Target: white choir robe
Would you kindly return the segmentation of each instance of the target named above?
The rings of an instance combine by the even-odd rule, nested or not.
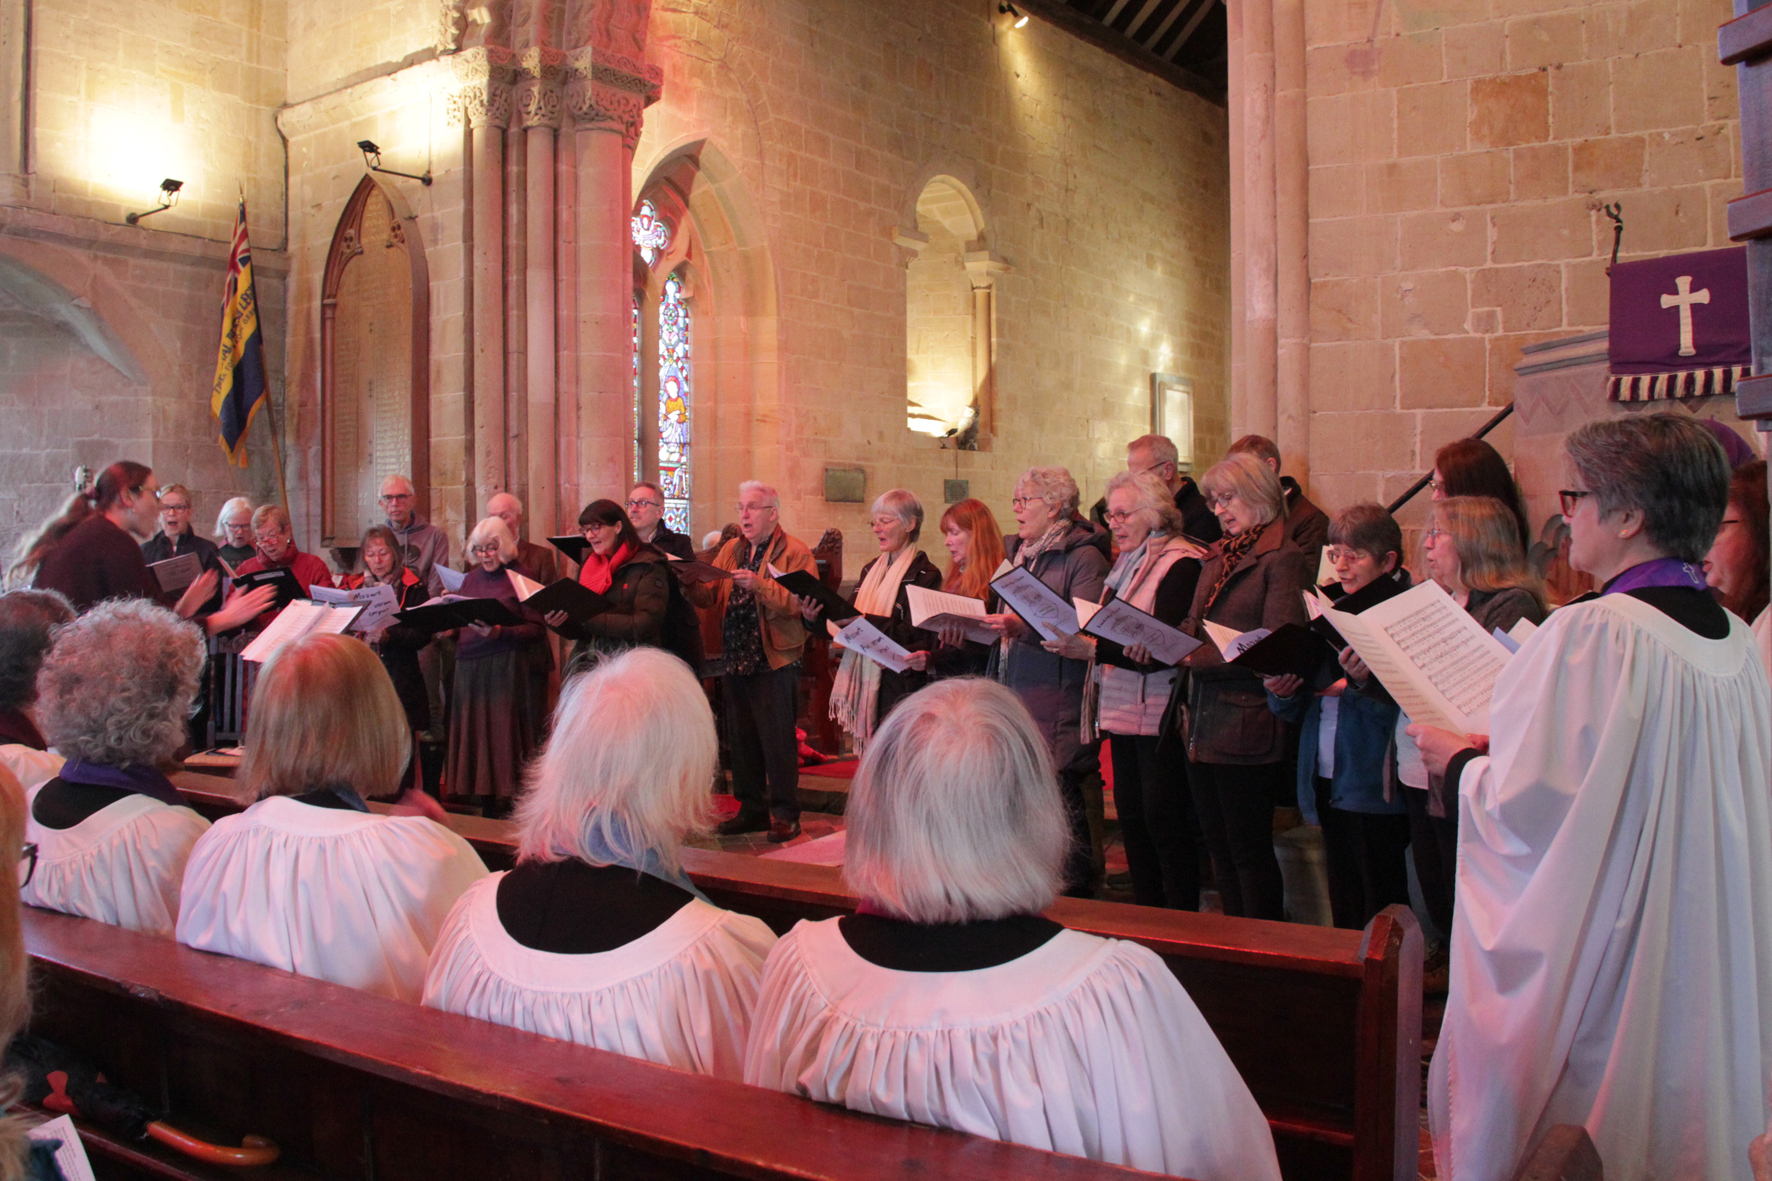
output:
[[[741,1081],[745,1046],[763,965],[776,937],[764,922],[693,899],[655,930],[621,947],[601,953],[557,954],[525,947],[510,936],[498,918],[496,894],[502,873],[480,880],[464,894],[448,918],[432,955],[423,997],[425,1005],[689,1071]]]
[[[1761,612],[1752,624],[1752,631],[1757,649],[1763,664],[1768,670],[1769,679],[1772,679],[1772,605]]]
[[[181,884],[192,849],[211,825],[189,807],[170,805],[145,795],[131,794],[99,810],[71,828],[59,830],[42,827],[28,812],[42,786],[40,782],[27,793],[26,841],[38,845],[37,864],[29,884],[21,891],[21,900],[29,905],[85,917],[149,934],[170,938],[179,913]]]
[[[309,805],[286,797],[271,797],[218,821],[196,846],[187,867],[176,938],[185,944],[408,1001],[420,999],[429,956],[443,922],[460,895],[488,872],[472,847],[450,830],[424,817],[383,815]]]
[[[1277,1181],[1280,1175],[1269,1125],[1243,1080],[1184,989],[1156,954],[1136,944],[1065,930],[1026,956],[993,967],[965,972],[912,972],[879,968],[854,953],[833,920],[798,923],[769,955],[747,1054],[744,1081],[861,1111],[949,1128],[1062,1153],[1205,1181]]]
[[[1585,1125],[1600,1153],[1607,1180],[1747,1178],[1749,1143],[1766,1125],[1766,1079],[1772,1066],[1772,692],[1747,625],[1731,617],[1731,635],[1705,640],[1646,603],[1621,593],[1558,609],[1512,659],[1492,693],[1492,753],[1469,763],[1461,777],[1459,851],[1448,1007],[1430,1073],[1430,1119],[1440,1176],[1451,1181],[1505,1181],[1546,1131],[1559,1122]]]
[[[2,744],[0,748],[0,763],[13,773],[25,791],[29,792],[57,775],[65,761],[61,755],[52,751],[42,751],[20,744]]]

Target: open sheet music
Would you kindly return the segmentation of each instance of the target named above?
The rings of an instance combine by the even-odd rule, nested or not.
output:
[[[732,573],[706,562],[692,559],[683,559],[667,553],[666,557],[670,564],[668,568],[675,572],[680,582],[687,584],[710,583],[733,578]]]
[[[907,584],[905,588],[913,626],[932,632],[939,632],[944,626],[955,625],[964,628],[967,640],[990,645],[998,639],[997,634],[980,622],[987,613],[983,600]]]
[[[855,650],[894,672],[903,672],[908,666],[909,651],[890,638],[863,615],[857,615],[836,632],[835,638],[843,647]]]
[[[310,588],[310,596],[313,600],[339,606],[361,606],[363,612],[349,625],[349,630],[366,634],[378,632],[389,626],[399,608],[398,598],[391,584],[347,590],[338,590],[316,586]]]
[[[149,564],[149,568],[155,576],[161,591],[169,594],[182,593],[202,574],[202,566],[199,557],[193,552]]]
[[[1061,635],[1073,635],[1079,630],[1077,609],[1024,567],[1013,568],[992,581],[991,586],[1008,605],[1045,640],[1055,640]]]
[[[1173,667],[1202,645],[1200,641],[1138,609],[1122,599],[1115,598],[1083,618],[1081,604],[1077,604],[1083,633],[1126,647],[1137,644],[1147,649],[1154,660]]]
[[[359,606],[335,606],[316,601],[299,600],[286,606],[276,617],[241,653],[243,661],[264,663],[285,645],[310,633],[343,633],[364,609]]]
[[[465,573],[453,569],[445,564],[439,563],[434,568],[446,593],[451,594],[459,593],[465,579]]]
[[[1511,654],[1434,582],[1428,581],[1355,615],[1327,608],[1323,615],[1335,626],[1412,721],[1463,733],[1488,733],[1490,699],[1495,682]]]

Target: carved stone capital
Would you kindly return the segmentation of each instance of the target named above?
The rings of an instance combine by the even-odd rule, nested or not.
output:
[[[621,132],[627,148],[632,149],[637,142],[643,122],[643,108],[658,100],[662,89],[662,69],[618,55],[583,47],[567,53],[566,102],[579,127]]]
[[[542,47],[534,47],[524,51],[516,64],[515,102],[521,126],[526,128],[544,126],[557,129],[560,125],[563,111],[563,85],[565,74],[566,55],[560,50]]]
[[[497,46],[484,46],[462,51],[451,59],[456,85],[449,98],[449,116],[451,124],[475,127],[508,127],[511,122],[516,71],[512,50]]]
[[[1012,273],[1014,268],[993,251],[982,249],[982,242],[967,243],[970,248],[962,256],[963,266],[968,273],[973,290],[990,290],[997,276]]]

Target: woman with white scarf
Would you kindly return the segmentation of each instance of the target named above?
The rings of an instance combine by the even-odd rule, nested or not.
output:
[[[1090,675],[1096,694],[1093,723],[1110,742],[1115,794],[1136,904],[1198,911],[1199,881],[1196,852],[1188,821],[1191,804],[1180,735],[1165,734],[1162,721],[1179,679],[1179,669],[1156,663],[1141,645],[1120,648],[1079,634],[1044,644],[1048,652],[1093,662]],[[1101,603],[1117,598],[1173,626],[1187,616],[1200,573],[1203,550],[1182,537],[1183,519],[1164,483],[1152,472],[1122,471],[1107,484],[1106,517],[1120,556],[1108,575]]]
[[[886,635],[910,651],[927,651],[939,641],[937,635],[912,626],[906,587],[914,585],[933,590],[941,587],[942,573],[917,546],[925,512],[914,494],[904,489],[892,489],[879,496],[872,506],[870,527],[879,544],[880,554],[863,568],[853,605]],[[831,691],[830,716],[852,736],[857,753],[862,753],[880,719],[903,697],[922,687],[928,679],[922,671],[893,672],[853,649],[844,649]],[[806,618],[816,620],[819,613],[816,604],[808,604]],[[826,622],[833,635],[838,625]]]

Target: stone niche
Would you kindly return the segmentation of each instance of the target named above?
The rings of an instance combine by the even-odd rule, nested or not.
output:
[[[1514,464],[1535,538],[1549,517],[1560,513],[1557,491],[1567,486],[1563,460],[1563,441],[1570,432],[1589,421],[1664,411],[1686,412],[1700,419],[1715,418],[1740,434],[1758,453],[1765,454],[1764,438],[1736,414],[1733,395],[1632,403],[1609,401],[1608,331],[1603,329],[1525,346],[1522,359],[1515,367],[1515,427]]]

